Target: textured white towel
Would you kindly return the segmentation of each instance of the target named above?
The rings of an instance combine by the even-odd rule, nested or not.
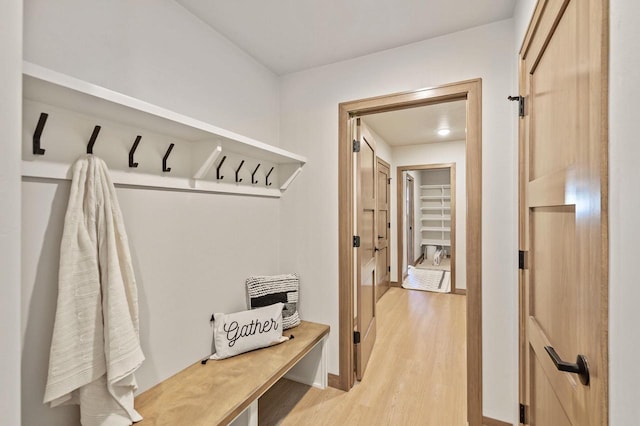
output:
[[[142,417],[134,410],[133,391],[137,388],[134,373],[144,360],[139,339],[138,306],[137,291],[125,229],[115,190],[104,161],[92,155],[87,155],[77,160],[72,167],[73,174],[61,245],[57,307],[49,363],[49,371],[44,400],[53,407],[63,404],[80,404],[82,426],[111,426],[130,425]]]

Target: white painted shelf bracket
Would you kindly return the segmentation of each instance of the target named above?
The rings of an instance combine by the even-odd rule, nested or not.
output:
[[[218,145],[212,152],[202,165],[198,171],[193,175],[193,179],[198,180],[204,178],[214,164],[217,159],[220,155],[222,151],[221,145]]]
[[[293,181],[300,173],[302,170],[302,163],[298,168],[294,170],[294,171],[285,182],[281,185],[280,190],[282,191],[286,191],[289,186]]]

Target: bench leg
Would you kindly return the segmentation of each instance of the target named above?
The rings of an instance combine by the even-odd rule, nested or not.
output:
[[[258,426],[258,400],[256,399],[237,417],[228,425],[230,426]]]
[[[258,399],[255,399],[247,409],[248,413],[248,426],[258,426]]]
[[[321,389],[325,389],[328,385],[327,349],[327,335],[322,340],[318,342],[314,348],[292,368],[284,377],[291,380]]]

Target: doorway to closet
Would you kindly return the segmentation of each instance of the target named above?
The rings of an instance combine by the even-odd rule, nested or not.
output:
[[[375,348],[376,326],[375,292],[370,287],[375,281],[376,271],[369,268],[378,253],[376,242],[379,224],[373,208],[375,201],[370,198],[375,192],[374,176],[375,160],[378,156],[384,159],[384,149],[364,123],[371,115],[432,105],[461,103],[466,111],[464,146],[466,161],[463,174],[467,192],[467,231],[465,235],[467,260],[465,270],[467,282],[466,325],[466,377],[467,420],[471,425],[482,424],[482,355],[481,273],[481,80],[472,80],[438,87],[344,103],[339,106],[339,305],[340,312],[339,339],[340,375],[330,379],[332,385],[348,391],[355,384],[356,366],[361,375],[366,367],[367,358]],[[398,285],[402,277],[402,265],[393,261],[392,274]],[[391,175],[395,177],[393,167],[416,164],[411,161],[398,162],[394,155]],[[359,314],[364,305],[371,314],[366,319]],[[398,251],[400,231],[392,241]],[[399,223],[388,224],[393,230]],[[390,220],[395,222],[393,212]]]
[[[458,263],[456,256],[458,246],[461,252],[465,252],[464,233],[465,200],[464,185],[455,185],[457,180],[464,181],[464,175],[456,177],[456,162],[405,166],[397,166],[397,176],[398,188],[397,207],[398,241],[397,264],[402,266],[402,279],[400,283],[403,288],[443,293],[466,294],[464,253],[461,253],[463,262]],[[440,142],[452,146],[446,147],[448,153],[464,165],[464,143]],[[462,226],[463,233],[457,234],[457,216]],[[456,286],[456,271],[462,278],[462,285]],[[457,191],[457,186],[461,187],[462,191]]]

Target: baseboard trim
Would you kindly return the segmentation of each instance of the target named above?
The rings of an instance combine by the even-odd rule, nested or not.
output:
[[[341,376],[330,373],[328,373],[328,386],[334,388],[342,390],[340,386],[340,377]]]
[[[466,289],[454,289],[456,290],[452,293],[459,295],[466,295],[467,293]]]
[[[401,287],[401,284],[400,283],[395,281],[391,281],[390,284],[391,287]]]
[[[483,426],[512,426],[512,424],[507,422],[502,421],[487,417],[483,416]]]
[[[418,265],[424,258],[424,254],[421,254],[415,261],[413,264],[414,267]]]

